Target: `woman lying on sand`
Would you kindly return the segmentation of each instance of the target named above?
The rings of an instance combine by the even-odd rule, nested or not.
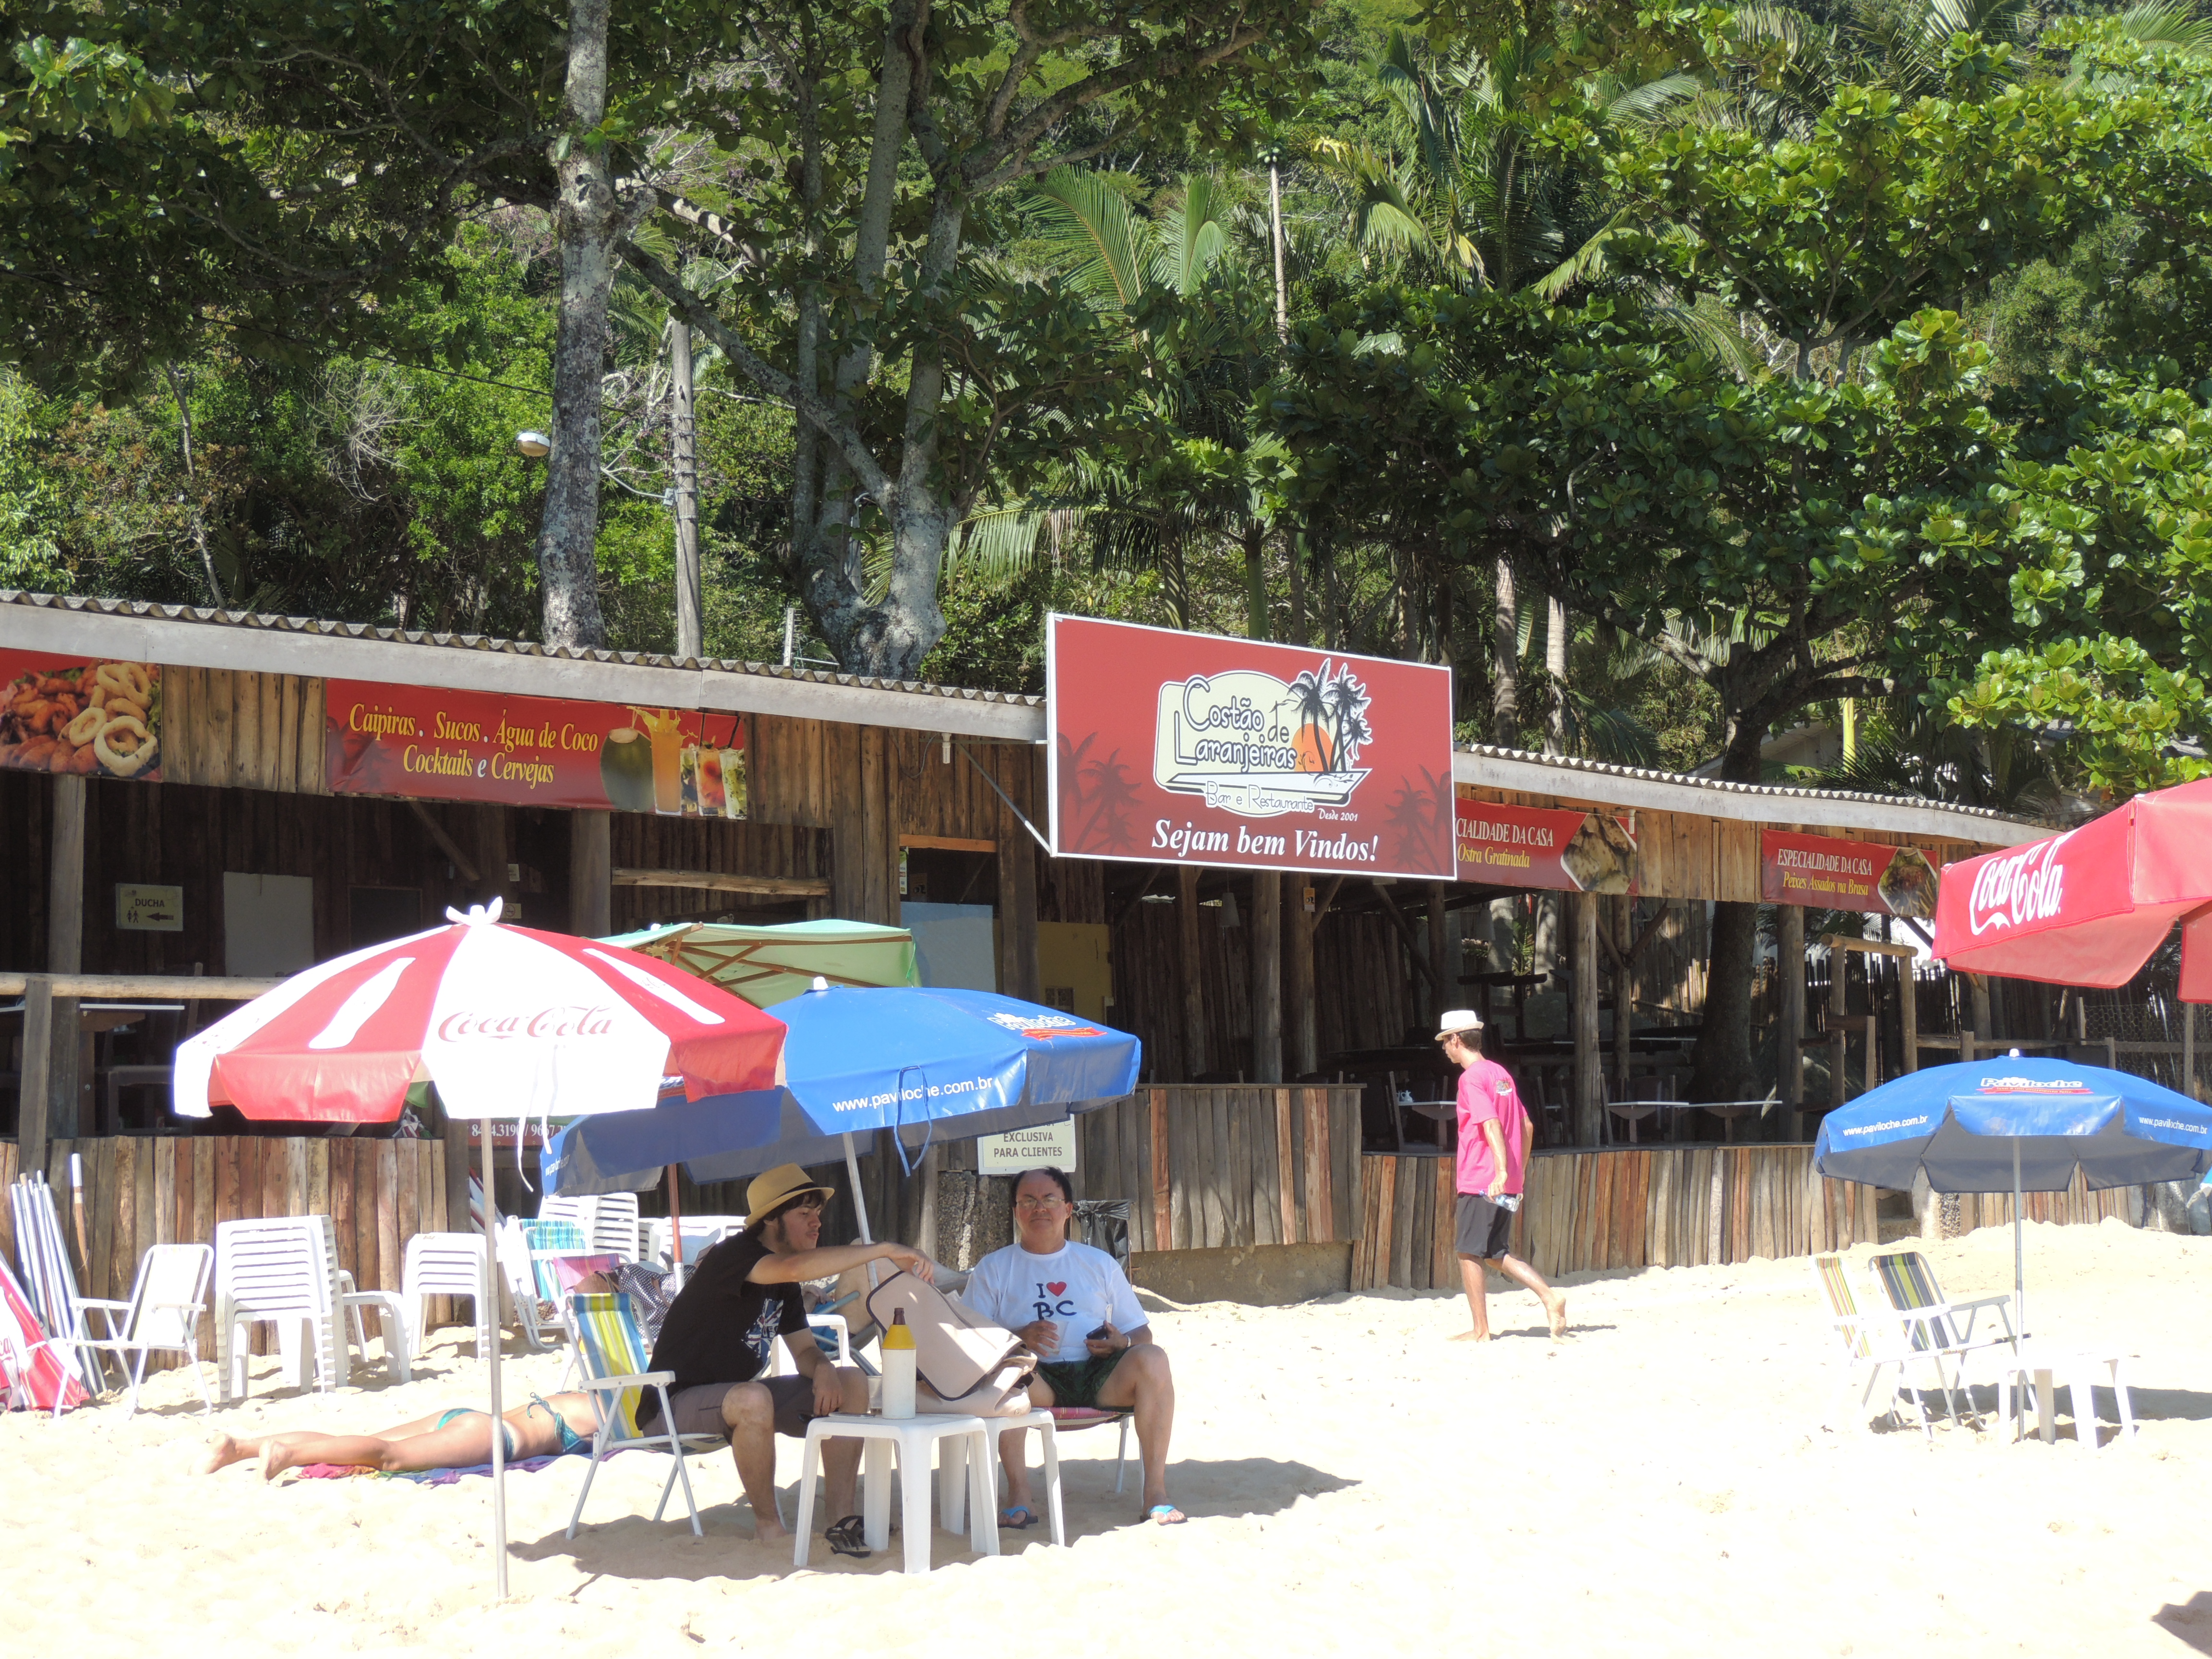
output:
[[[252,1439],[219,1435],[211,1437],[198,1471],[208,1474],[231,1464],[258,1458],[265,1480],[288,1469],[313,1464],[365,1467],[393,1473],[477,1467],[491,1461],[490,1414],[477,1409],[459,1407],[392,1427],[373,1436],[295,1432]],[[599,1425],[598,1409],[592,1395],[566,1392],[546,1398],[533,1395],[529,1404],[503,1414],[507,1462],[572,1450],[590,1439]]]

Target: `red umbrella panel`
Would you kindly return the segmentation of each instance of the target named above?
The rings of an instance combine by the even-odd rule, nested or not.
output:
[[[2081,987],[2112,988],[2124,984],[2139,971],[2178,922],[2182,924],[2181,998],[2190,1001],[2212,1001],[2212,779],[2140,796],[2076,830],[1946,866],[1939,887],[1934,954],[1954,969]]]
[[[398,1118],[410,1083],[430,1079],[450,1111],[466,1116],[562,1116],[653,1107],[665,1076],[679,1075],[690,1098],[772,1086],[782,1081],[783,1024],[719,988],[649,956],[586,939],[496,924],[496,905],[444,927],[362,951],[304,971],[179,1046],[173,1082],[177,1110],[195,1116],[226,1103],[256,1120],[382,1123]]]

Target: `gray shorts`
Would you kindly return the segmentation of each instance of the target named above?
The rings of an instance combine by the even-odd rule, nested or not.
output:
[[[723,1414],[723,1403],[731,1389],[746,1384],[710,1383],[677,1389],[668,1396],[675,1428],[678,1435],[709,1435],[726,1438],[730,1431]],[[808,1423],[814,1416],[812,1381],[803,1375],[755,1378],[754,1382],[769,1391],[774,1402],[775,1431],[790,1437],[805,1438]],[[640,1429],[650,1434],[659,1428],[658,1395],[648,1392],[641,1402],[638,1414]],[[645,1418],[648,1407],[653,1411],[650,1422]]]

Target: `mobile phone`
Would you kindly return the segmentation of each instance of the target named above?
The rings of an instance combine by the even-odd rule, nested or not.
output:
[[[1110,1330],[1110,1324],[1103,1323],[1087,1334],[1086,1340],[1099,1340],[1107,1337]]]

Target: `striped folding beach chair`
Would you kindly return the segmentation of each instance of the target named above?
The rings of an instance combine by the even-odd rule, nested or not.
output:
[[[1924,1255],[1914,1250],[1875,1255],[1869,1264],[1892,1308],[1909,1317],[1912,1326],[1912,1344],[1917,1348],[1939,1348],[1955,1352],[1996,1346],[2017,1346],[2017,1337],[2011,1326],[2011,1297],[1999,1294],[1957,1303],[1945,1297]],[[1983,1310],[1992,1310],[2004,1334],[1975,1338],[1974,1325]]]
[[[582,1387],[599,1397],[600,1425],[593,1437],[589,1469],[565,1534],[573,1540],[598,1467],[606,1456],[628,1449],[658,1450],[672,1455],[673,1466],[653,1516],[658,1522],[677,1483],[681,1480],[693,1533],[703,1535],[684,1461],[686,1455],[725,1449],[728,1440],[720,1435],[677,1435],[666,1389],[675,1373],[647,1370],[648,1356],[627,1294],[575,1293],[568,1299],[584,1375]],[[648,1387],[659,1395],[659,1431],[641,1431],[635,1415],[639,1401]]]
[[[1828,1303],[1832,1326],[1844,1342],[1847,1368],[1832,1407],[1824,1419],[1838,1415],[1852,1385],[1863,1375],[1866,1380],[1860,1397],[1862,1412],[1869,1403],[1885,1368],[1896,1368],[1896,1388],[1909,1388],[1925,1436],[1932,1440],[1932,1430],[1920,1389],[1906,1384],[1905,1366],[1914,1361],[1926,1361],[1936,1370],[1936,1383],[1954,1424],[1958,1421],[1943,1364],[1945,1350],[1915,1348],[1909,1337],[1910,1320],[1892,1308],[1862,1307],[1844,1257],[1828,1253],[1812,1257],[1815,1279]],[[1889,1413],[1894,1414],[1894,1390]]]

